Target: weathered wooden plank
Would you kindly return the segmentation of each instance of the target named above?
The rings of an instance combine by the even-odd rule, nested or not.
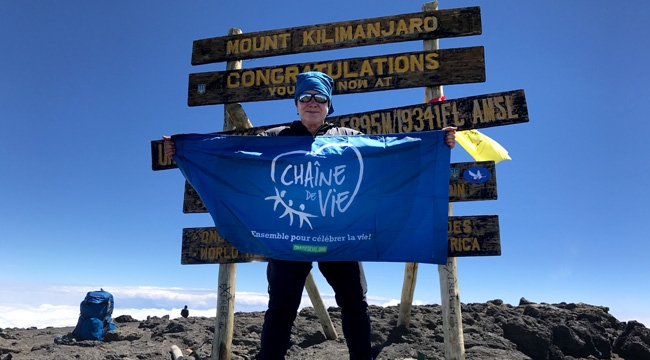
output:
[[[201,227],[199,228],[184,228],[182,234],[182,243],[181,264],[195,264],[218,263],[222,264],[227,263],[237,263],[259,261],[267,261],[267,258],[257,255],[244,253],[240,252],[225,239],[220,236],[214,227]]]
[[[472,47],[431,51],[408,52],[370,57],[349,58],[322,62],[293,64],[236,70],[196,73],[189,74],[188,99],[188,106],[196,106],[243,102],[289,99],[294,97],[296,76],[302,72],[314,70],[325,72],[336,81],[332,94],[346,94],[361,93],[437,85],[472,83],[485,81],[484,47]]]
[[[497,200],[497,194],[496,167],[494,161],[485,161],[483,162],[472,162],[454,163],[450,164],[449,202],[459,202],[483,200]]]
[[[449,245],[448,256],[453,257],[484,256],[501,256],[499,223],[497,215],[486,215],[484,216],[450,216],[448,222],[448,233]],[[215,227],[202,227],[198,228],[183,228],[181,264],[186,265],[190,264],[237,263],[259,261],[268,261],[265,257],[240,252],[225,239],[220,236]]]
[[[448,234],[449,244],[448,257],[454,257],[485,256],[501,256],[500,237],[500,233],[498,215],[485,215],[483,216],[450,216],[448,223]]]
[[[446,126],[455,126],[460,130],[467,130],[521,123],[529,121],[528,113],[524,90],[488,94],[450,100],[434,103],[427,103],[330,117],[326,120],[338,126],[344,126],[356,129],[367,134],[381,134],[439,130]],[[153,140],[151,144],[152,160],[152,167],[153,171],[171,169],[177,167],[173,160],[165,156],[162,147],[162,140]],[[284,123],[217,133],[235,135],[255,135],[268,129],[290,123]]]
[[[449,202],[459,202],[485,200],[497,200],[496,168],[494,161],[487,161],[485,162],[472,162],[454,163],[450,164],[449,197]],[[185,183],[183,207],[183,213],[206,213],[207,210],[195,189],[186,181]],[[472,174],[476,174],[477,178],[473,178]]]
[[[265,31],[247,33],[239,35],[217,37],[193,41],[191,65],[199,65],[231,60],[239,60],[354,47],[416,40],[477,35],[482,33],[480,7],[463,8],[421,12],[357,20],[337,22]]]

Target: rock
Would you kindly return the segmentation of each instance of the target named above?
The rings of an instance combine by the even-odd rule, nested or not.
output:
[[[529,305],[534,303],[532,302],[531,302],[525,298],[523,296],[520,300],[519,304],[520,306],[525,305]]]
[[[129,315],[122,315],[113,319],[114,322],[117,323],[138,322],[139,321],[135,319]]]
[[[498,299],[482,303],[462,304],[463,333],[467,360],[523,360],[650,359],[650,330],[637,321],[621,322],[608,313],[609,308],[579,303],[537,304],[523,298],[518,306],[509,305]],[[211,355],[215,318],[193,317],[173,319],[151,316],[142,322],[124,314],[115,319],[116,329],[107,333],[104,341],[62,341],[74,328],[26,329],[0,329],[0,359],[78,359],[91,360],[122,359],[129,360],[168,359],[170,348],[175,345],[184,352],[186,360],[208,360]],[[444,360],[444,339],[442,325],[442,308],[437,305],[412,306],[409,327],[396,327],[399,307],[370,306],[373,348],[378,360],[415,359]],[[347,358],[347,349],[341,326],[341,309],[334,307],[328,310],[340,339],[327,340],[313,308],[304,308],[299,312],[294,325],[287,360],[309,359],[316,360],[335,360]],[[258,352],[264,312],[236,313],[231,355],[231,360],[253,360]]]

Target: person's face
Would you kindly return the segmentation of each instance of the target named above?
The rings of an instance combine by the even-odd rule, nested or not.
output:
[[[329,109],[329,101],[325,103],[317,103],[313,97],[309,102],[305,103],[298,101],[296,106],[302,122],[306,125],[321,125],[326,117],[328,113]],[[308,90],[304,93],[316,94],[319,92],[312,90]]]

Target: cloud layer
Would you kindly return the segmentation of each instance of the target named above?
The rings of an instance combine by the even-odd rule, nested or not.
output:
[[[0,294],[0,328],[57,327],[75,326],[79,315],[79,304],[88,292],[100,289],[86,286],[68,285],[44,285],[34,289],[27,289],[23,286],[3,286],[4,289],[13,289]],[[113,295],[115,300],[113,316],[129,315],[138,320],[143,320],[150,316],[160,316],[168,315],[172,318],[180,317],[180,311],[187,304],[191,316],[216,317],[217,294],[215,289],[199,289],[167,288],[143,286],[103,287]],[[265,311],[268,300],[267,293],[235,292],[235,312]],[[382,306],[396,305],[399,300],[369,297],[369,303]],[[326,307],[337,306],[333,294],[320,294]],[[306,291],[301,302],[301,307],[312,306]],[[29,295],[35,293],[39,296]]]

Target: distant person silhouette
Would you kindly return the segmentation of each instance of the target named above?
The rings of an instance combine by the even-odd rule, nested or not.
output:
[[[187,309],[187,305],[185,305],[184,309],[181,310],[181,316],[185,318],[187,318],[189,315],[189,310]]]

